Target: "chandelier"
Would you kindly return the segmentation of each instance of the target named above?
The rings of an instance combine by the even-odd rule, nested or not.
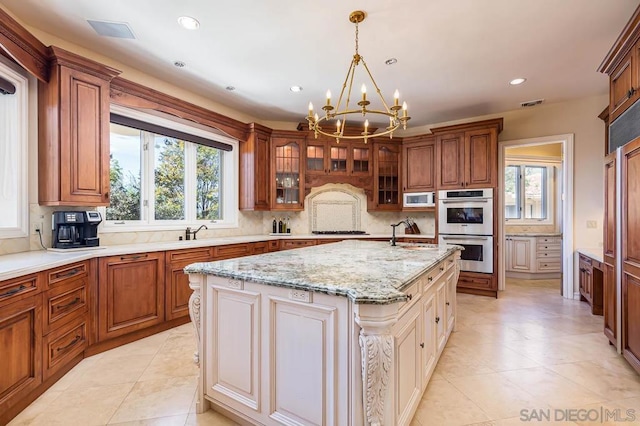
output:
[[[314,111],[313,106],[310,101],[308,114],[306,118],[309,123],[309,130],[313,130],[316,138],[319,134],[335,138],[338,143],[342,139],[363,139],[365,144],[368,139],[388,135],[391,139],[394,132],[402,125],[406,130],[406,123],[410,118],[407,114],[407,105],[405,101],[400,107],[398,89],[394,94],[394,104],[389,108],[363,57],[358,54],[358,26],[365,18],[365,11],[355,11],[350,14],[349,19],[355,26],[355,53],[352,60],[335,108],[331,103],[331,93],[328,89],[326,96],[326,103],[322,108],[324,115],[319,117]],[[361,62],[383,105],[384,110],[369,109],[370,102],[367,98],[367,89],[364,82],[361,87],[361,100],[357,102],[357,106],[350,106],[352,89],[356,68]],[[364,131],[359,135],[344,135],[347,120],[360,115],[365,119],[363,125]],[[370,132],[367,114],[378,118],[382,118],[389,123],[388,127],[380,131]],[[335,125],[329,122],[335,119]]]

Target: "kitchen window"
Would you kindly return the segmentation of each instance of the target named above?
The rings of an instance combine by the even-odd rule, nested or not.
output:
[[[16,238],[28,236],[28,191],[27,187],[28,177],[27,158],[28,148],[28,103],[29,81],[27,77],[21,69],[0,56],[0,206],[0,238]]]
[[[552,224],[554,216],[553,212],[554,180],[555,166],[547,164],[528,164],[507,162],[505,169],[505,218],[510,224],[527,223]]]
[[[110,127],[110,164],[111,204],[104,209],[105,221],[104,231],[152,229],[182,229],[187,226],[205,224],[210,228],[231,227],[237,226],[237,148],[237,141],[201,128],[138,112],[112,106],[112,117]]]

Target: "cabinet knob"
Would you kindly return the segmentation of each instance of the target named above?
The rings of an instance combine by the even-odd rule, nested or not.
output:
[[[446,302],[446,305],[449,306],[450,306],[450,302]]]
[[[433,278],[434,277],[428,277],[428,282],[432,282]]]
[[[440,319],[440,317],[436,317],[435,320],[436,323],[439,323]]]
[[[409,301],[412,300],[412,294],[408,294],[407,297]]]
[[[105,192],[104,197],[106,199],[110,198],[109,197],[109,192]]]
[[[424,348],[424,343],[420,343],[420,347],[423,348]]]

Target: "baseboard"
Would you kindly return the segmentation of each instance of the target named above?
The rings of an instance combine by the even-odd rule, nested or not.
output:
[[[551,279],[561,279],[562,276],[560,272],[542,273],[536,273],[518,272],[510,271],[505,273],[505,277],[508,278],[524,279],[528,280]]]

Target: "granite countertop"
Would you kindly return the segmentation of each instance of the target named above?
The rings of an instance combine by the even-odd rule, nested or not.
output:
[[[169,241],[119,245],[85,249],[73,249],[61,251],[41,250],[0,255],[0,281],[17,277],[93,258],[117,255],[162,251],[235,244],[284,239],[319,239],[342,238],[346,239],[365,238],[391,238],[390,234],[348,235],[283,234],[275,236],[261,235],[255,235],[232,237],[218,237],[184,241]],[[401,234],[397,237],[426,238],[435,238],[431,235],[405,235]]]
[[[387,304],[407,300],[402,290],[420,275],[439,264],[443,260],[462,247],[447,245],[423,245],[431,250],[412,250],[405,247],[416,245],[399,243],[395,248],[384,242],[380,242],[347,240],[335,243],[219,261],[196,263],[186,266],[185,272],[207,274],[266,284],[348,297],[353,303],[370,304]]]
[[[601,263],[605,262],[604,261],[603,256],[603,248],[578,248],[576,251],[589,257]]]

